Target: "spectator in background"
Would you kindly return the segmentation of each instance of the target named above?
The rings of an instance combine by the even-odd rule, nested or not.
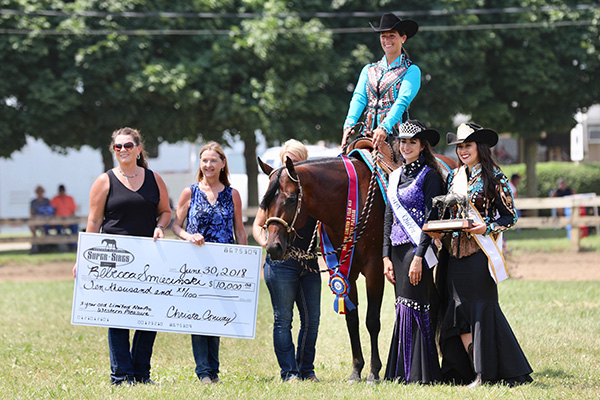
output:
[[[567,183],[564,178],[558,178],[557,183],[558,187],[551,192],[551,197],[563,197],[572,195],[576,193]],[[553,209],[553,214],[555,210],[557,214],[552,216],[564,217],[571,217],[571,208],[567,207],[562,208]],[[571,239],[571,232],[572,226],[570,225],[566,225],[567,238]],[[587,228],[585,228],[585,232],[581,232],[581,237],[587,236]],[[582,227],[581,226],[580,231]]]
[[[510,180],[508,184],[510,189],[511,189],[513,197],[513,199],[518,197],[518,186],[522,179],[521,175],[517,173],[513,173],[515,174],[512,174]],[[515,208],[515,212],[518,218],[519,217],[521,216],[521,211]],[[520,228],[517,227],[515,230],[520,232]]]
[[[74,216],[77,209],[77,207],[74,201],[73,197],[66,194],[65,186],[62,183],[58,188],[58,194],[50,201],[50,205],[54,208],[56,216],[61,217],[70,217]],[[78,224],[73,224],[68,226],[72,234],[76,234],[78,231]],[[60,225],[56,227],[58,234],[63,234],[63,229],[62,231],[63,226]]]
[[[30,217],[49,217],[54,215],[54,210],[52,207],[48,198],[44,197],[45,190],[42,186],[38,185],[35,190],[36,198],[33,199],[30,204]],[[33,236],[37,236],[37,228],[43,228],[45,234],[47,234],[49,226],[45,225],[41,226],[30,226],[31,231]]]
[[[515,174],[512,174],[510,179],[509,186],[512,192],[514,198],[518,197],[518,186],[521,180],[522,180],[522,176],[517,173],[513,173]]]
[[[557,183],[558,187],[557,188],[553,190],[551,197],[562,197],[575,194],[575,192],[567,183],[563,178],[558,178]]]
[[[557,183],[558,187],[551,192],[551,197],[563,197],[575,194],[575,192],[567,183],[563,178],[558,178]],[[557,211],[557,216],[570,216],[570,209],[566,208],[562,209],[560,207]]]
[[[43,187],[38,185],[35,190],[36,198],[33,199],[30,204],[30,217],[41,216],[50,216],[54,215],[54,210],[50,210],[48,207],[50,206],[50,201],[44,195],[45,191]]]

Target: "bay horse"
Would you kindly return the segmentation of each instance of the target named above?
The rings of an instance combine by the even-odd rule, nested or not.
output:
[[[284,257],[292,239],[291,235],[294,230],[303,226],[308,215],[321,222],[335,249],[340,247],[344,237],[348,191],[348,176],[341,157],[305,160],[295,164],[288,158],[283,166],[276,170],[258,159],[261,170],[270,176],[269,186],[260,205],[267,211],[267,242],[266,249],[271,259],[278,260]],[[384,279],[382,257],[384,201],[379,185],[376,186],[369,218],[359,239],[355,244],[354,253],[348,279],[350,283],[349,298],[356,308],[346,312],[345,319],[350,339],[352,355],[352,371],[349,381],[361,381],[361,373],[365,363],[362,350],[359,333],[358,296],[355,282],[361,273],[365,278],[367,301],[366,326],[370,336],[371,353],[370,370],[367,382],[371,383],[379,380],[379,373],[382,366],[378,346],[378,337],[380,330],[380,315],[385,281]],[[363,209],[371,179],[371,170],[362,160],[350,158],[358,178],[358,214]],[[452,159],[438,155],[453,169],[456,164]],[[362,227],[356,226],[358,232]]]

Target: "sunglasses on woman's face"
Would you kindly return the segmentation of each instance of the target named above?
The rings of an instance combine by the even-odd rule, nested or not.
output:
[[[131,142],[126,142],[128,143],[120,144],[121,143],[114,144],[114,150],[117,151],[121,151],[122,148],[125,148],[125,150],[130,151],[135,145],[135,144]]]

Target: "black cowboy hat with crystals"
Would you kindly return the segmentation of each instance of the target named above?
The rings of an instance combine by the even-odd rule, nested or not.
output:
[[[433,147],[439,142],[440,136],[439,132],[433,129],[428,129],[419,121],[415,119],[410,119],[402,123],[398,128],[398,138],[403,139],[415,139],[426,140]]]
[[[416,34],[418,30],[418,26],[417,22],[408,19],[404,20],[401,19],[393,13],[385,13],[381,18],[379,27],[374,26],[370,21],[369,23],[375,32],[379,32],[390,31],[395,30],[401,33],[406,34],[407,38],[410,38]]]
[[[473,123],[462,123],[457,129],[457,133],[447,132],[447,145],[454,145],[466,142],[473,142],[484,143],[492,147],[496,145],[498,141],[498,135],[494,130],[482,127]]]

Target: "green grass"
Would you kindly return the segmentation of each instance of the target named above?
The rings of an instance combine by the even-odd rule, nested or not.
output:
[[[29,250],[9,250],[7,251],[0,251],[0,266],[8,264],[26,265],[41,265],[52,262],[71,262],[75,263],[76,259],[76,252],[58,252],[38,254],[29,254]]]
[[[565,252],[572,251],[572,245],[571,240],[567,238],[567,234],[565,229],[526,229],[518,230],[512,229],[505,232],[504,235],[509,249],[517,254],[521,252],[531,253],[538,252],[552,253],[553,252]],[[582,251],[589,251],[600,252],[600,235],[595,234],[581,239],[580,244]]]
[[[600,384],[600,282],[542,282],[510,280],[499,285],[501,305],[533,368],[534,384],[513,388],[498,386],[486,386],[471,391],[461,386],[439,385],[435,386],[401,385],[385,382],[372,386],[362,383],[350,385],[345,381],[351,371],[350,349],[343,316],[336,315],[332,310],[333,297],[323,281],[322,317],[317,348],[316,373],[323,381],[317,384],[306,382],[284,384],[278,379],[279,370],[272,347],[272,311],[267,290],[263,283],[260,290],[256,338],[252,340],[223,338],[221,344],[221,374],[223,384],[210,386],[201,385],[193,373],[194,366],[189,335],[159,333],[154,350],[152,374],[157,386],[111,387],[109,383],[109,363],[105,328],[70,325],[73,281],[16,283],[11,281],[0,284],[0,399],[185,399],[211,397],[222,399],[277,399],[284,398],[319,399],[523,399],[597,399]],[[393,293],[389,284],[385,293],[380,340],[380,353],[385,365],[393,321]],[[361,279],[361,321],[364,326],[364,281]],[[367,333],[362,329],[363,348],[368,358]],[[298,324],[296,315],[294,324],[296,330]]]

